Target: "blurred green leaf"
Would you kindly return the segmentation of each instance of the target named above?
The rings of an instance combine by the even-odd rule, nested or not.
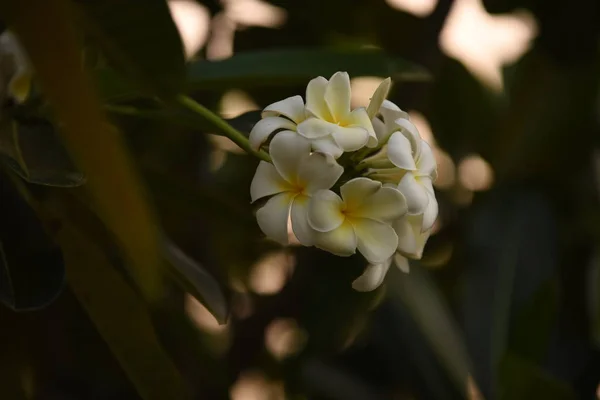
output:
[[[273,50],[239,53],[230,58],[220,61],[211,61],[201,60],[188,65],[188,90],[223,90],[229,88],[253,88],[251,87],[305,84],[311,79],[320,75],[328,78],[337,71],[347,71],[352,77],[367,76],[391,77],[393,81],[422,81],[431,79],[429,73],[421,67],[403,59],[380,51],[368,50],[333,50],[314,48],[316,49]],[[136,91],[113,70],[104,69],[97,72],[98,84],[105,99],[112,100],[137,96]]]
[[[51,124],[44,122],[20,123],[13,121],[5,120],[0,128],[0,159],[12,170],[28,182],[41,185],[61,187],[75,187],[85,184],[85,176],[76,169]]]
[[[83,11],[85,28],[103,51],[110,63],[129,79],[135,82],[142,88],[151,88],[163,94],[175,94],[183,88],[185,81],[185,61],[182,43],[165,0],[152,0],[144,1],[142,11],[140,2],[135,0],[77,0]]]

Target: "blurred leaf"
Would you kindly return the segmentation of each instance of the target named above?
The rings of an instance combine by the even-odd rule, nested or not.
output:
[[[149,299],[157,299],[161,291],[161,274],[162,262],[159,252],[158,229],[152,210],[146,202],[143,190],[117,130],[109,124],[102,112],[102,108],[89,78],[81,68],[81,50],[70,20],[71,3],[66,0],[25,0],[0,3],[7,21],[14,29],[30,57],[45,95],[56,114],[56,118],[61,127],[60,132],[69,152],[88,179],[87,187],[103,221],[118,239],[126,255],[127,260],[144,295]]]
[[[60,248],[54,244],[43,228],[33,209],[21,198],[18,192],[3,173],[0,177],[0,239],[0,301],[15,311],[31,310],[41,308],[49,304],[59,295],[63,288],[65,279],[64,263]]]
[[[165,239],[163,244],[165,257],[171,266],[170,270],[178,282],[204,305],[215,317],[219,323],[223,324],[226,322],[229,310],[227,300],[220,286],[213,276],[194,260],[187,255],[178,247],[168,239]]]
[[[144,1],[142,10],[139,0],[76,0],[83,10],[85,27],[113,65],[129,79],[135,82],[142,88],[152,88],[163,94],[175,94],[181,90],[185,82],[185,61],[182,43],[165,0],[150,0]]]
[[[240,88],[245,89],[253,87],[307,84],[309,80],[320,75],[328,78],[337,71],[347,71],[352,77],[369,76],[391,77],[393,81],[421,81],[430,79],[430,75],[422,67],[398,57],[378,51],[368,50],[352,50],[346,51],[315,48],[315,49],[274,50],[238,53],[232,57],[221,61],[210,61],[202,60],[190,64],[188,68],[188,90],[223,90],[229,88]],[[113,70],[98,70],[97,77],[100,89],[106,99],[115,99],[135,96],[135,90]]]
[[[19,123],[15,121],[4,121],[0,130],[0,159],[12,170],[28,182],[41,185],[64,187],[75,187],[85,184],[85,176],[76,169],[55,132],[54,128],[48,123],[43,122],[25,123]]]
[[[498,398],[507,400],[516,399],[574,400],[576,398],[575,394],[566,382],[562,381],[547,374],[534,364],[514,354],[509,352],[503,358],[500,364],[500,372],[501,392]]]

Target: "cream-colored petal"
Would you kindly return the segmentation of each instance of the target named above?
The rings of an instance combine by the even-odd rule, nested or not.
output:
[[[398,253],[397,252],[394,256],[394,263],[399,270],[403,272],[409,274],[410,270],[409,260],[405,257]]]
[[[292,229],[294,234],[300,243],[305,246],[311,246],[314,242],[314,231],[308,223],[308,209],[310,198],[304,195],[297,195],[294,199],[292,203],[290,217],[291,215]]]
[[[262,119],[255,124],[249,135],[249,141],[251,146],[254,150],[258,150],[268,139],[271,134],[277,130],[281,129],[292,130],[296,130],[296,124],[286,118],[278,117],[268,117]]]
[[[372,148],[377,146],[378,140],[371,121],[365,109],[361,107],[354,110],[349,114],[348,118],[344,121],[347,127],[358,127],[362,128],[366,130],[368,134],[368,138],[366,146]]]
[[[340,148],[347,152],[354,151],[358,150],[362,148],[368,143],[369,135],[367,130],[361,127],[342,127],[336,125],[332,136]]]
[[[418,176],[424,176],[433,177],[436,173],[437,167],[437,163],[434,155],[428,143],[421,139],[420,151],[416,162],[418,170]]]
[[[254,202],[259,199],[268,196],[286,191],[292,189],[288,182],[284,180],[273,165],[265,161],[261,161],[258,166],[250,186],[251,201]]]
[[[350,112],[351,103],[350,80],[347,72],[336,72],[329,81],[325,91],[325,100],[333,118],[332,122],[339,122],[345,119]]]
[[[380,182],[364,177],[359,177],[351,180],[342,185],[340,189],[341,195],[346,206],[346,211],[351,213],[359,209],[361,205],[365,200],[365,199],[378,191],[383,186]]]
[[[356,290],[360,292],[366,292],[374,290],[378,288],[382,284],[384,279],[391,264],[393,258],[389,258],[389,259],[382,263],[368,265],[362,275],[355,280],[352,284],[352,287]]]
[[[304,137],[310,139],[315,139],[325,137],[330,135],[334,132],[339,128],[337,124],[335,124],[316,118],[312,117],[299,124],[297,128],[297,132]]]
[[[330,189],[344,172],[344,168],[337,163],[333,157],[329,154],[314,152],[301,160],[298,172],[298,182],[304,189],[307,194],[312,194],[319,190]]]
[[[384,100],[382,105],[380,109],[380,113],[383,118],[383,120],[388,127],[391,127],[394,123],[394,121],[400,118],[408,119],[409,118],[408,114],[400,109],[397,105],[392,102],[388,100]]]
[[[406,118],[399,118],[394,121],[395,129],[399,129],[406,137],[410,141],[412,152],[416,159],[420,153],[421,146],[422,140],[415,125]]]
[[[416,255],[418,251],[417,242],[417,236],[420,230],[421,220],[421,216],[418,217],[417,227],[420,229],[414,230],[415,227],[413,223],[414,216],[406,216],[393,222],[392,226],[394,229],[398,237],[398,245],[397,250],[403,254],[409,256]]]
[[[325,92],[329,81],[320,75],[319,77],[312,79],[307,86],[306,93],[306,110],[308,111],[313,115],[321,119],[328,121],[332,120],[331,114],[325,100]]]
[[[294,196],[288,192],[284,192],[276,195],[269,199],[265,205],[257,211],[256,216],[259,227],[267,237],[283,245],[288,244],[288,233],[287,228],[290,209]]]
[[[277,102],[270,105],[265,108],[262,113],[262,118],[282,115],[288,118],[298,124],[305,119],[305,109],[303,100],[301,96],[296,95]]]
[[[438,215],[438,204],[434,194],[428,192],[428,203],[426,209],[424,210],[421,230],[422,232],[430,230],[433,226]]]
[[[357,247],[361,254],[372,264],[381,263],[390,258],[396,250],[398,242],[398,238],[394,230],[390,224],[372,220],[365,218],[353,218],[351,220],[357,239]]]
[[[271,141],[269,148],[270,155],[277,171],[284,179],[293,184],[297,184],[297,177],[300,161],[304,156],[309,154],[311,146],[308,140],[294,132],[290,131],[282,131],[276,135]]]
[[[391,80],[389,77],[384,80],[381,83],[375,91],[373,95],[367,108],[367,112],[371,120],[378,114],[381,107],[389,92],[391,85]]]
[[[315,246],[321,249],[329,252],[335,255],[342,256],[349,256],[356,253],[357,239],[354,231],[353,226],[349,221],[345,220],[340,226],[328,232],[315,232]]]
[[[424,212],[427,206],[429,200],[426,189],[416,180],[414,175],[410,172],[407,172],[402,178],[398,184],[398,188],[402,193],[407,201],[408,211],[409,214],[420,214]]]
[[[308,221],[310,226],[317,231],[322,232],[328,232],[337,228],[343,223],[346,218],[342,212],[343,210],[343,201],[337,194],[329,190],[322,190],[315,193],[311,199],[308,208]]]
[[[344,151],[339,147],[335,141],[332,136],[328,136],[318,139],[314,139],[311,141],[313,150],[319,152],[332,155],[334,159],[338,158],[342,155]]]
[[[406,170],[413,171],[417,169],[413,156],[411,144],[409,140],[400,132],[393,133],[388,142],[387,153],[389,159],[396,167]]]
[[[370,196],[366,197],[364,201],[357,210],[350,215],[362,218],[367,218],[383,222],[388,222],[399,218],[407,213],[407,206],[405,198],[397,188],[387,187],[382,187]]]
[[[386,126],[382,120],[378,118],[374,118],[372,119],[372,123],[377,139],[378,139],[378,143],[385,143],[389,135],[389,133],[387,130]]]

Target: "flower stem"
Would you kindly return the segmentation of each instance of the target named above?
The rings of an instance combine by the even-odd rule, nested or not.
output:
[[[240,132],[217,115],[191,98],[185,95],[180,95],[176,97],[176,103],[198,115],[208,122],[216,129],[230,139],[249,154],[253,155],[264,161],[271,162],[270,156],[265,152],[260,150],[256,151],[251,147],[248,139]]]

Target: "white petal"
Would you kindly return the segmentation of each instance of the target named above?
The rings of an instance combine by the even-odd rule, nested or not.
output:
[[[353,215],[363,218],[367,218],[383,222],[388,222],[397,219],[406,214],[407,210],[406,200],[402,194],[397,188],[386,187],[382,187],[372,195],[367,197],[364,202],[360,205],[359,209],[354,212]]]
[[[331,114],[325,100],[325,93],[328,82],[324,77],[320,76],[319,77],[312,79],[307,86],[306,93],[306,109],[311,113],[317,117],[324,120],[331,121],[332,119]]]
[[[415,125],[406,118],[400,118],[395,120],[395,124],[396,128],[400,128],[401,131],[406,137],[410,142],[412,151],[416,158],[420,152],[420,148],[422,140]]]
[[[298,195],[294,199],[291,208],[291,214],[292,229],[296,237],[301,244],[305,246],[311,246],[313,242],[314,231],[308,223],[308,207],[310,199],[308,196]]]
[[[335,193],[329,190],[321,190],[314,194],[311,199],[308,208],[308,221],[310,226],[317,231],[324,232],[329,232],[339,227],[344,222],[345,218],[344,214],[342,213],[343,203],[340,197]]]
[[[420,214],[424,212],[427,206],[429,200],[426,189],[416,180],[414,175],[410,172],[407,172],[402,178],[398,184],[398,188],[402,193],[407,201],[408,211],[409,214]]]
[[[304,103],[302,97],[298,95],[296,95],[277,102],[270,105],[265,108],[262,113],[263,118],[282,115],[290,119],[296,123],[302,122],[305,118],[305,112]]]
[[[417,168],[413,157],[411,143],[401,132],[396,132],[389,138],[387,151],[388,157],[393,164],[399,168],[406,170],[416,170]]]
[[[284,245],[288,243],[288,234],[287,227],[290,208],[294,196],[287,192],[281,193],[269,199],[265,205],[257,211],[256,216],[258,224],[267,237]]]
[[[359,209],[365,199],[373,194],[382,187],[381,183],[365,177],[361,177],[350,180],[340,187],[340,192],[348,212],[353,212]]]
[[[357,239],[357,245],[358,249],[361,253],[369,262],[374,264],[383,262],[390,258],[396,250],[398,242],[398,238],[394,230],[389,224],[364,218],[355,218],[351,220]]]
[[[434,155],[428,143],[423,140],[421,140],[420,152],[417,159],[418,176],[427,176],[432,177],[436,173],[437,165]]]
[[[416,255],[418,253],[417,240],[417,236],[420,230],[421,218],[419,215],[417,225],[418,229],[414,229],[413,220],[412,216],[407,216],[397,220],[392,225],[398,237],[398,245],[397,250],[405,255],[412,256]]]
[[[373,127],[371,120],[368,115],[366,110],[362,107],[354,110],[350,113],[344,122],[347,127],[359,127],[364,129],[367,131],[368,135],[367,147],[376,147],[378,143],[378,140]]]
[[[409,273],[410,271],[410,267],[408,259],[400,254],[396,253],[394,256],[394,262],[399,270],[405,273]]]
[[[346,220],[340,226],[333,230],[328,232],[315,232],[315,246],[323,250],[325,250],[333,254],[341,256],[349,256],[356,253],[357,239],[352,224]]]
[[[335,130],[339,128],[337,124],[334,124],[317,118],[311,117],[298,125],[297,130],[298,133],[308,139],[313,139],[325,137],[332,134]]]
[[[338,122],[344,119],[350,112],[351,101],[350,88],[350,80],[347,72],[336,72],[330,79],[325,92],[325,100],[327,104],[334,122]]]
[[[304,187],[307,194],[312,194],[319,190],[331,188],[344,172],[344,168],[337,163],[331,155],[323,153],[314,152],[301,160],[298,172],[298,181],[301,186]]]
[[[295,130],[297,125],[285,118],[279,117],[268,117],[262,119],[255,124],[249,135],[249,141],[251,146],[254,150],[258,150],[267,140],[270,135],[275,131],[280,129]]]
[[[269,152],[276,169],[284,179],[293,184],[297,184],[297,177],[300,161],[304,156],[310,153],[311,146],[309,141],[296,133],[291,131],[282,131],[276,135],[271,141],[269,148]]]
[[[382,116],[384,121],[388,127],[391,127],[396,119],[403,118],[407,119],[409,118],[408,114],[400,109],[397,105],[392,102],[388,100],[384,100],[382,105],[380,109],[380,112]]]
[[[331,136],[329,136],[319,139],[315,139],[311,141],[313,150],[316,151],[332,155],[334,159],[338,158],[342,155],[344,151],[339,147],[335,141]]]
[[[421,231],[425,231],[430,230],[433,226],[437,218],[438,212],[438,204],[434,194],[428,193],[429,200],[426,208],[423,214],[423,219],[422,224]]]
[[[359,150],[363,147],[368,143],[369,135],[367,130],[361,127],[342,127],[336,125],[335,128],[336,128],[332,134],[335,141],[343,150],[347,152]]]
[[[386,126],[382,120],[378,118],[373,118],[372,120],[372,124],[374,128],[375,133],[378,140],[378,143],[384,143],[387,139],[388,133]]]
[[[373,95],[370,100],[367,110],[370,119],[372,119],[378,114],[380,109],[383,102],[387,97],[391,86],[391,80],[389,77],[384,80],[381,83],[375,91]]]
[[[258,166],[250,186],[251,201],[253,202],[261,198],[286,191],[291,189],[291,186],[279,174],[274,166],[267,162],[261,161]]]
[[[379,287],[382,283],[391,264],[392,259],[391,258],[382,263],[368,265],[363,274],[359,277],[352,283],[352,287],[356,290],[360,292],[366,292],[374,290]]]

